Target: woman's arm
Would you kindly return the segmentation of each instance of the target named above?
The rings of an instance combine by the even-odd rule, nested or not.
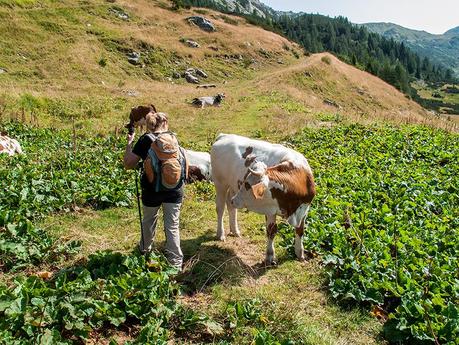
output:
[[[134,169],[139,161],[140,161],[140,157],[133,153],[132,150],[132,144],[134,140],[134,134],[128,134],[127,139],[127,144],[123,160],[125,169]]]

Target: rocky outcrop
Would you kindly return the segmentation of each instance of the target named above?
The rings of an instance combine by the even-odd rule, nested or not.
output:
[[[187,20],[189,23],[197,26],[203,30],[209,32],[214,32],[217,30],[216,29],[212,22],[209,20],[203,17],[199,16],[190,16],[192,17],[188,17]]]

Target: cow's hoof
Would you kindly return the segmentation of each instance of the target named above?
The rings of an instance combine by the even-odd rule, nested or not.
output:
[[[241,236],[240,232],[230,232],[229,235],[235,237],[241,237]]]
[[[265,260],[264,263],[265,267],[276,267],[278,264],[276,260],[274,259],[270,259],[272,260]]]
[[[226,240],[226,237],[225,236],[224,236],[217,237],[217,240],[223,242],[227,241]]]

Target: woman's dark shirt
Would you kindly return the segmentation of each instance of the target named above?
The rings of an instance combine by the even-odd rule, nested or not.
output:
[[[143,172],[141,180],[142,196],[142,202],[145,206],[150,207],[157,207],[164,203],[181,203],[183,196],[183,186],[176,190],[155,192],[154,188],[154,184],[149,183],[147,178],[145,172]],[[138,140],[134,146],[132,152],[141,158],[143,162],[147,158],[149,149],[150,149],[152,141],[150,137],[146,134],[143,134]]]

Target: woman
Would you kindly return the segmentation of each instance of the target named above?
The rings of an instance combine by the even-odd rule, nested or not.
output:
[[[183,196],[183,183],[181,183],[175,188],[168,190],[158,190],[156,180],[161,175],[157,173],[152,176],[147,176],[144,169],[141,181],[143,212],[142,229],[143,233],[138,247],[143,254],[152,251],[152,244],[155,234],[159,210],[162,205],[163,210],[164,226],[166,237],[166,242],[165,253],[167,258],[171,265],[181,270],[183,259],[183,254],[180,247],[179,220],[180,212]],[[155,139],[163,134],[168,133],[168,124],[167,115],[163,113],[156,113],[150,112],[146,117],[146,123],[148,132],[141,136],[132,149],[132,144],[134,140],[134,133],[128,135],[127,139],[128,141],[124,157],[124,165],[126,169],[134,169],[141,159],[145,163],[149,164],[149,151]]]

